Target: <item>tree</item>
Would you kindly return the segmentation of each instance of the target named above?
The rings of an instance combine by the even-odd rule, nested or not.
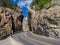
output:
[[[31,3],[31,8],[35,7],[35,10],[39,10],[43,8],[45,6],[43,5],[47,5],[46,4],[51,2],[51,0],[33,0],[32,5]]]
[[[1,0],[3,4],[4,7],[13,8],[17,7],[17,4],[12,4],[11,5],[10,0]]]

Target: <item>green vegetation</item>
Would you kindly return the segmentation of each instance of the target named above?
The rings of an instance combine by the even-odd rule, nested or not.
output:
[[[1,0],[3,4],[4,7],[13,8],[17,7],[17,4],[13,4],[13,6],[10,2],[10,0]]]
[[[33,0],[32,5],[31,3],[31,8],[35,7],[35,10],[39,10],[43,8],[44,6],[45,5],[51,2],[51,0]]]

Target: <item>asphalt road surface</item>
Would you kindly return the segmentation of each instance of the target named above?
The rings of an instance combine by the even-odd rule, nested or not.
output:
[[[19,42],[23,43],[25,45],[60,45],[60,39],[55,39],[49,38],[42,36],[38,36],[34,34],[31,32],[21,32],[23,33],[15,34],[13,37],[14,39]]]

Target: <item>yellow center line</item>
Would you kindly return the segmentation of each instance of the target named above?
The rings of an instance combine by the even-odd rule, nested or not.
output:
[[[28,36],[27,37],[27,32],[23,35],[25,35],[25,37],[35,42],[36,42],[47,45],[51,45],[51,44],[44,42],[34,39]]]

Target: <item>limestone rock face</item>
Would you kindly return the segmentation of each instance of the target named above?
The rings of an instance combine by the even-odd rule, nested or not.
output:
[[[13,10],[9,8],[6,8],[0,7],[0,39],[7,38],[5,37],[9,35],[13,32],[14,33],[15,32],[22,31],[22,21],[23,23],[22,19],[23,21],[23,16],[21,14],[21,10],[17,8],[15,9],[17,10]]]
[[[56,5],[54,6],[53,6],[48,9],[43,9],[39,12],[40,11],[36,11],[34,15],[32,13],[31,17],[31,21],[30,19],[31,23],[31,26],[32,30],[34,33],[44,35],[50,37],[48,36],[55,38],[56,37],[60,37],[60,9],[59,11],[60,7],[60,6]]]
[[[13,13],[12,15],[13,19],[13,25],[12,26],[14,31],[12,32],[17,32],[15,31],[19,32],[17,31],[22,31],[22,26],[23,18],[22,13],[20,9],[16,8],[16,9]]]
[[[28,20],[24,19],[23,20],[23,31],[29,31]]]
[[[60,0],[52,0],[51,3],[46,4],[43,9],[36,11],[33,10],[35,9],[29,9],[30,13],[28,17],[28,20],[29,24],[28,22],[29,28],[29,29],[34,33],[43,35],[49,37],[54,37],[52,38],[60,37]]]
[[[10,10],[7,10],[2,7],[0,9],[0,38],[4,37],[5,36],[10,34],[12,26],[11,17],[10,13],[8,11]]]

